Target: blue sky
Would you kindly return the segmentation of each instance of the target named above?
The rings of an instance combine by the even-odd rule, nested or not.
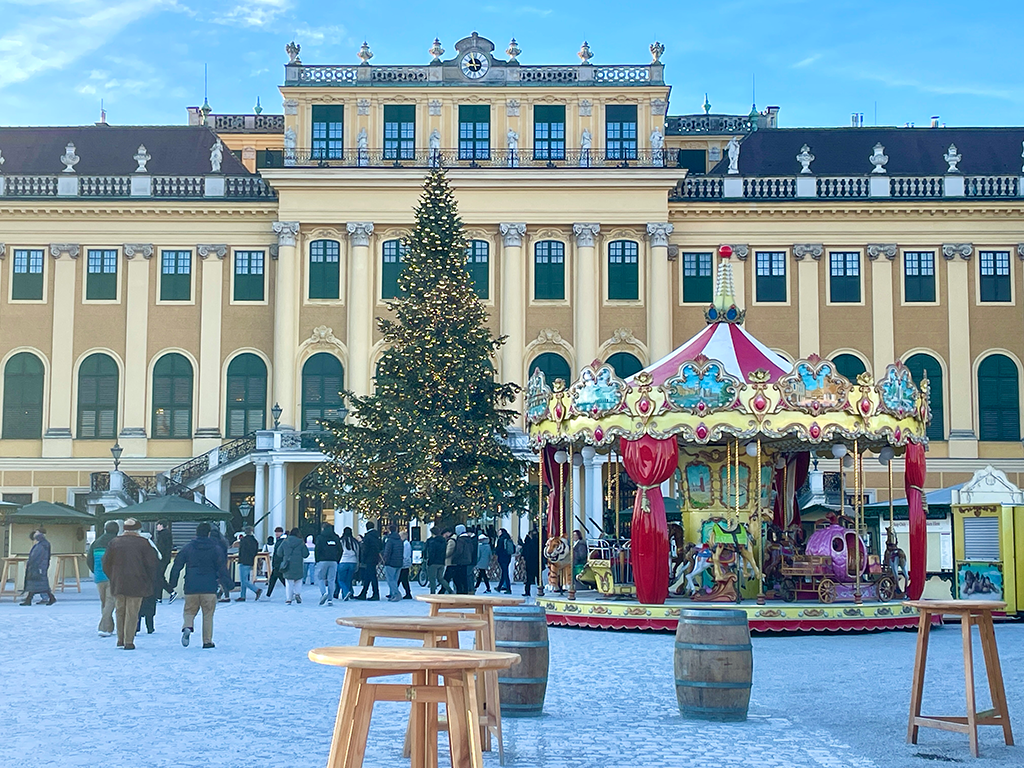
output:
[[[864,112],[866,122],[887,125],[926,124],[933,113],[949,125],[1024,125],[1024,88],[1019,60],[1019,39],[1024,13],[1019,2],[797,0],[676,0],[672,2],[529,0],[522,2],[475,1],[307,0],[0,0],[0,125],[84,124],[98,120],[101,97],[115,124],[184,123],[186,106],[203,103],[203,64],[209,64],[209,98],[216,113],[250,112],[258,95],[267,113],[282,111],[277,86],[283,78],[284,46],[292,38],[301,44],[304,63],[359,63],[355,55],[363,39],[369,40],[376,64],[426,63],[433,38],[438,35],[451,56],[454,41],[476,30],[503,51],[512,35],[518,39],[523,64],[577,63],[576,52],[585,38],[595,54],[594,63],[647,63],[652,41],[665,43],[666,78],[672,85],[671,114],[698,113],[706,91],[715,112],[744,113],[750,110],[752,77],[756,77],[757,106],[779,105],[782,126],[848,125],[851,111]]]

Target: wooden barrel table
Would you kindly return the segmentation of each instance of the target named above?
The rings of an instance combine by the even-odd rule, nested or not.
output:
[[[495,650],[520,654],[521,662],[513,668],[504,670],[497,675],[503,717],[542,717],[548,677],[549,659],[549,645],[545,610],[536,605],[494,607]]]
[[[742,610],[685,609],[681,611],[676,635],[674,661],[675,680],[678,703],[681,715],[690,719],[721,721],[742,721],[747,717],[752,677],[752,651],[747,616]]]

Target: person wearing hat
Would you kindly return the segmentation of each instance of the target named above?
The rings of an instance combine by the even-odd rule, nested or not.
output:
[[[485,592],[490,593],[491,591],[488,574],[492,555],[492,550],[488,536],[482,531],[478,536],[476,571],[476,577],[473,589],[474,594],[479,585],[483,582],[485,586]]]
[[[109,580],[109,590],[114,597],[116,614],[117,646],[129,650],[133,650],[139,615],[143,599],[153,594],[155,577],[159,568],[159,557],[155,546],[140,535],[141,524],[136,518],[126,518],[123,533],[109,542],[102,558],[102,568]]]
[[[119,524],[112,520],[105,523],[104,532],[90,546],[86,559],[87,566],[92,573],[101,601],[101,618],[98,627],[98,632],[101,637],[110,637],[115,631],[114,617],[115,601],[109,589],[109,580],[102,567],[102,559],[108,545],[119,533]]]
[[[45,537],[45,529],[40,527],[32,532],[30,536],[34,543],[30,551],[26,565],[26,573],[24,585],[24,590],[27,594],[20,606],[32,606],[32,599],[35,594],[41,594],[48,597],[48,601],[40,604],[53,605],[56,601],[51,589],[48,578],[48,572],[51,555],[51,547],[49,542]]]
[[[176,589],[180,572],[185,569],[184,587],[185,601],[183,612],[182,645],[188,647],[195,618],[201,609],[203,616],[202,633],[204,649],[213,649],[213,622],[217,601],[218,586],[224,588],[226,594],[231,586],[226,559],[226,551],[210,537],[211,525],[205,522],[196,527],[196,536],[177,553],[170,575],[170,586]]]

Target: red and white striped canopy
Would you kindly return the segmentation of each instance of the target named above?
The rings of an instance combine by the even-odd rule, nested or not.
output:
[[[670,354],[644,369],[653,376],[653,385],[661,385],[668,379],[676,375],[682,364],[693,360],[699,355],[722,362],[726,372],[746,383],[748,374],[758,369],[766,369],[769,373],[769,381],[773,382],[792,369],[792,364],[784,358],[772,351],[744,330],[740,324],[728,322],[713,322]]]

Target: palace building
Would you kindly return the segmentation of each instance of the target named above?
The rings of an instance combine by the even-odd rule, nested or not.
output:
[[[305,478],[321,458],[309,433],[343,407],[337,390],[370,391],[381,344],[375,322],[397,291],[403,248],[426,169],[448,167],[470,243],[466,262],[495,333],[508,337],[496,363],[501,378],[523,384],[534,367],[566,380],[597,358],[625,377],[660,359],[703,327],[723,243],[733,247],[737,297],[752,333],[790,361],[818,353],[849,378],[899,359],[932,384],[928,487],[960,483],[989,463],[1024,484],[1020,382],[1024,357],[1023,128],[780,128],[778,108],[742,115],[670,114],[670,91],[657,42],[647,64],[600,65],[585,44],[576,64],[522,64],[515,40],[504,53],[475,32],[446,53],[437,40],[423,65],[376,64],[365,44],[355,65],[306,65],[291,44],[282,84],[283,115],[221,115],[191,107],[188,126],[0,128],[0,486],[4,500],[118,506],[147,495],[188,491],[271,527],[335,519]],[[600,518],[602,458],[597,455],[577,471],[588,516]],[[887,497],[882,469],[867,476],[870,497]],[[119,472],[110,472],[115,441],[123,450]],[[526,455],[525,437],[509,436]]]

